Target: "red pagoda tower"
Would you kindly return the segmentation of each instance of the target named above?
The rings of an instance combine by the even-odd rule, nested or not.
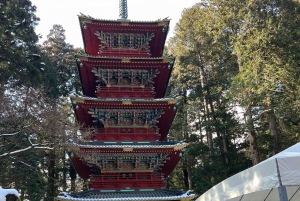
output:
[[[127,0],[120,0],[120,19],[115,21],[95,19],[81,14],[79,18],[85,49],[86,55],[77,55],[76,59],[84,96],[73,96],[71,99],[78,122],[88,128],[92,128],[91,134],[66,143],[71,150],[70,155],[78,175],[85,180],[89,181],[89,191],[68,194],[64,193],[56,199],[62,201],[85,200],[89,201],[132,200],[155,201],[159,200],[186,201],[193,199],[195,195],[188,192],[167,189],[165,180],[176,166],[188,143],[165,141],[181,98],[164,98],[169,78],[175,61],[175,57],[161,57],[169,27],[169,19],[147,22],[138,22],[127,20]]]

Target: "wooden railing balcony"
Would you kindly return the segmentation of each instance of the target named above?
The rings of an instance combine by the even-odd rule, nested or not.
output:
[[[139,87],[129,87],[131,86],[125,87],[117,87],[113,86],[109,87],[100,86],[102,87],[98,87],[97,93],[97,97],[102,98],[134,98],[147,99],[154,98],[154,91],[152,88],[146,87],[145,88]]]
[[[155,189],[159,189],[165,187],[164,177],[160,175],[155,175],[152,173],[119,173],[115,174],[111,174],[93,175],[90,178],[90,182],[89,184],[91,189],[97,190],[116,189],[148,189],[150,188]]]

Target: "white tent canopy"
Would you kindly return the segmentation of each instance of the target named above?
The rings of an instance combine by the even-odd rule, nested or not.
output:
[[[196,201],[288,201],[300,201],[300,143],[297,144],[252,167],[241,172],[219,183],[200,196]],[[287,198],[285,198],[285,190],[286,188]],[[280,191],[281,196],[278,195]]]

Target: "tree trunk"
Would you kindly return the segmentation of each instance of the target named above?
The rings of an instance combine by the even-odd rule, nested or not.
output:
[[[192,161],[190,160],[188,160],[188,165],[187,169],[188,177],[188,188],[189,190],[193,190],[192,179]]]
[[[207,124],[206,129],[207,140],[210,152],[210,156],[212,156],[214,155],[213,148],[213,142],[212,133],[210,125],[208,125]],[[206,93],[204,93],[203,102],[204,106],[205,116],[206,121],[209,121],[210,119],[210,113],[208,105],[207,96],[206,98]],[[206,80],[204,68],[203,66],[199,66],[200,77],[200,81],[202,89],[204,89],[206,85]]]
[[[66,152],[67,151],[63,150],[63,154],[62,158],[63,162],[63,173],[62,184],[63,192],[66,192],[67,186],[67,181],[66,183],[67,177],[66,179],[67,175],[67,171],[66,162],[66,158],[65,156]]]
[[[227,156],[228,151],[227,148],[228,145],[227,144],[226,138],[224,133],[219,131],[220,130],[216,129],[216,132],[219,143],[221,154],[223,162],[224,165],[228,164],[229,160]],[[209,98],[209,102],[210,108],[212,113],[214,113],[215,110],[214,109],[211,98]],[[213,119],[216,123],[217,121],[217,120],[213,115]]]
[[[227,165],[229,164],[228,153],[228,144],[226,136],[224,132],[221,132],[222,142],[223,146],[223,150],[225,154],[224,159],[225,157],[225,161]]]
[[[183,89],[183,97],[184,95],[183,102],[183,115],[184,113],[183,122],[183,137],[186,142],[190,141],[189,140],[188,123],[188,119],[187,104],[187,90],[185,89]],[[191,179],[192,175],[191,166],[192,165],[190,159],[189,161],[187,157],[184,157],[183,162],[183,172],[185,188],[187,189],[191,189],[192,187]]]
[[[20,198],[21,201],[23,201],[25,197],[25,190],[23,189],[21,189]]]
[[[251,112],[247,112],[245,115],[245,122],[248,128],[248,133],[250,144],[252,160],[253,165],[255,165],[259,163],[260,161],[259,155],[257,142],[256,133],[254,129],[254,127],[252,119]],[[251,110],[250,108],[249,110]]]
[[[272,147],[273,145],[272,150],[273,150],[272,153],[274,156],[277,152],[277,136],[276,121],[274,114],[274,110],[273,109],[271,114],[269,114],[268,119],[269,124],[270,134],[273,138],[272,141],[273,139]]]
[[[249,105],[249,107],[245,113],[245,123],[248,129],[248,135],[250,143],[251,154],[252,160],[252,164],[255,165],[259,163],[260,161],[258,149],[256,134],[253,123],[252,119],[251,110],[251,105]],[[239,54],[236,54],[238,61],[239,72],[243,71],[242,70],[242,66],[240,56]],[[238,32],[237,31],[235,28],[231,28],[235,36]]]
[[[183,180],[185,188],[185,189],[189,189],[189,179],[188,170],[187,165],[188,167],[187,159],[185,156],[182,160],[183,166],[182,173],[183,171]]]
[[[54,150],[50,150],[49,152],[48,167],[48,196],[47,200],[51,201],[54,200],[56,190],[55,187],[55,152]]]
[[[76,182],[75,184],[76,178],[76,171],[71,161],[70,160],[70,165],[69,170],[71,181],[71,192],[75,192],[76,188]]]

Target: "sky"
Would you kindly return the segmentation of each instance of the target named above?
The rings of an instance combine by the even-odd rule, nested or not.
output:
[[[40,18],[39,24],[36,28],[36,33],[42,35],[43,37],[40,42],[44,41],[52,28],[54,24],[61,24],[65,30],[66,41],[75,47],[83,47],[81,32],[77,15],[81,13],[100,19],[110,19],[115,20],[119,18],[119,0],[42,0],[31,0],[33,5],[37,6],[37,11],[36,15]],[[175,26],[181,17],[181,13],[185,8],[189,8],[202,0],[128,0],[128,19],[133,20],[153,21],[167,17],[171,18],[170,29],[168,35],[168,39],[173,36]]]

